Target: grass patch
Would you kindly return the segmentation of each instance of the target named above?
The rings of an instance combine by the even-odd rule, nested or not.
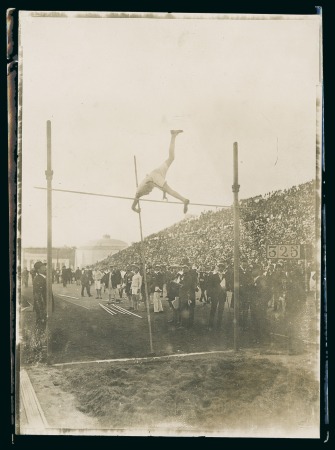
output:
[[[255,359],[232,355],[223,357],[213,356],[204,359],[163,361],[136,364],[126,367],[113,367],[107,366],[64,369],[62,373],[65,381],[64,388],[76,396],[81,411],[93,417],[98,418],[102,426],[110,428],[150,426],[154,427],[161,423],[181,421],[184,425],[206,430],[219,430],[239,427],[245,422],[244,432],[262,426],[293,427],[311,423],[311,411],[315,411],[318,401],[318,384],[311,375],[300,369],[289,369],[280,363],[260,358]]]

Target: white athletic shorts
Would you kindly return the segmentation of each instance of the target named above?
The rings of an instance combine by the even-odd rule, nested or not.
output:
[[[163,164],[151,172],[149,175],[152,179],[153,182],[157,187],[162,188],[163,188],[166,181],[165,179],[168,168],[168,165],[165,161]]]
[[[155,169],[147,175],[137,188],[137,193],[140,193],[142,195],[146,195],[150,193],[153,189],[155,187],[160,188],[158,189],[163,189],[166,182],[165,178],[169,166],[165,161],[162,165]],[[150,187],[148,185],[151,182],[155,185]]]

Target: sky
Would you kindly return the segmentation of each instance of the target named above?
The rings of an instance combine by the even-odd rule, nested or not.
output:
[[[37,17],[28,12],[20,12],[20,99],[22,107],[22,246],[46,246],[47,236],[46,191],[34,187],[46,187],[46,121],[51,120],[52,144],[53,188],[133,197],[136,189],[134,162],[136,156],[139,181],[167,158],[171,129],[183,129],[184,133],[177,136],[174,161],[166,176],[170,186],[195,203],[231,205],[233,201],[233,143],[238,142],[240,198],[246,198],[306,182],[315,177],[316,104],[316,89],[319,84],[319,43],[320,23],[318,17],[254,20],[232,16],[228,19],[200,18],[151,19],[141,18],[79,18],[69,12],[67,17]],[[138,215],[131,210],[131,200],[53,192],[53,246],[79,246],[108,234],[129,244],[140,239]],[[184,219],[183,205],[142,202],[143,235],[147,236]],[[190,205],[189,213],[196,215],[213,208]],[[162,192],[154,190],[147,198],[162,199]]]

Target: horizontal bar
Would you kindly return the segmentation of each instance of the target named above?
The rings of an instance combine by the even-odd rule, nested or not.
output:
[[[69,190],[61,189],[57,189],[53,188],[52,191],[68,193],[97,196],[113,198],[128,200],[134,200],[134,197],[129,197],[119,196],[107,194],[96,193],[80,191]],[[144,199],[142,196],[140,199],[141,203],[142,201],[159,203],[172,204],[183,204],[182,202],[172,201],[167,201],[148,199]],[[189,205],[198,206],[216,207],[225,208],[231,208],[232,206],[212,204],[193,203],[189,203]],[[35,189],[47,190],[47,188],[43,187],[36,187],[35,185]]]

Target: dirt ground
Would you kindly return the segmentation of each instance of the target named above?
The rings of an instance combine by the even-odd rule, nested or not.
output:
[[[271,342],[264,346],[254,343],[251,329],[241,335],[241,347],[239,352],[233,352],[232,312],[226,309],[221,332],[207,332],[209,307],[197,303],[194,329],[177,329],[168,322],[170,314],[167,302],[163,301],[165,313],[151,314],[154,350],[157,356],[196,352],[214,352],[203,355],[176,358],[172,355],[166,359],[153,359],[65,365],[72,362],[145,357],[150,353],[147,319],[143,305],[138,317],[121,314],[111,315],[102,309],[95,298],[81,299],[78,294],[79,287],[72,285],[65,288],[56,284],[54,288],[56,308],[50,322],[50,364],[45,364],[34,350],[33,341],[34,313],[30,306],[22,311],[20,345],[21,365],[26,368],[50,427],[50,433],[58,431],[71,434],[182,435],[260,436],[277,437],[317,437],[319,418],[319,389],[317,347],[313,343],[317,338],[317,318],[313,302],[310,298],[300,326],[307,342],[303,355],[288,356],[284,316],[280,314],[268,316],[273,332]],[[31,291],[29,287],[24,293],[25,302],[30,299]],[[127,309],[127,300],[121,305]]]
[[[165,360],[94,364],[58,367],[52,366],[32,366],[27,370],[52,431],[53,427],[60,429],[60,433],[83,434],[178,435],[290,437],[317,437],[319,412],[319,385],[310,360],[307,354],[294,357],[294,361],[280,355],[262,355],[252,350],[238,353],[231,352]]]
[[[65,289],[62,285],[54,284],[55,310],[49,321],[49,362],[53,364],[80,361],[148,356],[151,352],[145,303],[141,303],[138,314],[142,318],[120,313],[110,316],[98,303],[105,305],[108,299],[106,292],[101,300],[80,296],[80,287],[70,283]],[[221,330],[208,333],[208,325],[210,306],[197,301],[195,311],[194,327],[190,329],[178,329],[168,321],[172,316],[168,302],[163,298],[164,313],[154,313],[152,304],[150,309],[153,350],[156,355],[210,351],[232,349],[234,345],[233,310],[225,308]],[[22,364],[38,362],[39,355],[35,354],[34,330],[35,316],[32,307],[22,308],[20,326],[20,351]],[[270,344],[281,352],[287,352],[286,321],[283,313],[275,313],[269,308],[268,320],[271,336]],[[306,304],[306,309],[298,324],[303,338],[311,343],[318,341],[317,314],[313,299],[309,298]],[[249,322],[249,328],[239,334],[241,349],[259,348],[260,344],[254,341],[254,336]],[[23,303],[29,306],[27,301],[31,302],[32,291],[30,287],[23,290]],[[120,306],[126,310],[129,306],[128,299],[124,299]]]

